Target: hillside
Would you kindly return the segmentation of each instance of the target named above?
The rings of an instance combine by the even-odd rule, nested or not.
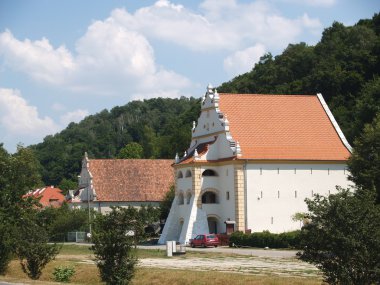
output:
[[[358,21],[356,25],[348,27],[336,22],[324,31],[322,38],[315,46],[309,46],[304,43],[290,44],[283,53],[275,57],[270,54],[263,56],[250,72],[239,76],[223,84],[218,88],[218,92],[245,93],[288,94],[311,94],[322,93],[351,144],[360,133],[365,123],[371,122],[380,109],[380,15],[376,14],[372,19]],[[75,182],[80,169],[80,162],[86,150],[91,158],[115,158],[122,147],[131,142],[138,142],[144,149],[144,158],[173,158],[176,152],[182,153],[187,147],[190,141],[192,121],[197,119],[200,109],[199,99],[183,98],[177,99],[167,99],[159,98],[141,101],[134,101],[127,104],[89,116],[79,123],[72,123],[60,133],[53,136],[47,136],[42,143],[32,146],[43,168],[43,179],[46,185],[60,185],[65,189],[69,181]]]
[[[144,148],[143,158],[174,158],[176,152],[183,152],[188,146],[191,136],[190,129],[193,121],[197,119],[200,109],[200,104],[198,99],[183,97],[179,99],[166,99],[160,98],[131,102],[123,106],[118,106],[109,111],[105,110],[97,114],[89,116],[79,123],[72,123],[63,131],[53,136],[47,136],[42,143],[32,146],[43,168],[42,178],[46,185],[59,185],[63,179],[74,181],[79,173],[84,152],[87,151],[90,158],[115,158],[122,147],[131,142],[138,142]]]

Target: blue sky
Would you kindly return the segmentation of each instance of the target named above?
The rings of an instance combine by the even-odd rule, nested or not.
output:
[[[78,122],[86,116],[134,100],[156,97],[202,96],[208,83],[216,86],[242,73],[249,71],[263,54],[267,52],[277,55],[290,43],[305,42],[312,45],[319,41],[324,29],[336,21],[351,25],[364,18],[369,18],[380,11],[380,2],[375,0],[277,0],[261,1],[239,0],[170,1],[166,0],[153,1],[147,0],[64,0],[0,0],[0,140],[9,151],[13,152],[19,142],[27,145],[41,142],[46,135],[58,133],[72,121]]]

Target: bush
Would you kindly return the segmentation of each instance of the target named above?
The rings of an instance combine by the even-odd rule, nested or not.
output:
[[[299,248],[299,237],[300,231],[287,232],[279,234],[270,233],[269,231],[265,231],[261,232],[257,232],[249,234],[245,234],[242,232],[235,232],[231,235],[230,240],[230,246],[245,246],[263,248],[267,247],[272,248]]]
[[[75,269],[72,267],[66,267],[60,266],[55,268],[54,269],[54,273],[53,271],[54,279],[55,281],[60,282],[70,282],[70,278],[75,274]]]

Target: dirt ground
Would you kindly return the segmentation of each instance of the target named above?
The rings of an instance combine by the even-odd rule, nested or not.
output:
[[[320,277],[318,269],[314,266],[296,259],[295,251],[267,250],[246,250],[236,249],[234,250],[227,248],[223,250],[223,248],[214,249],[213,247],[208,249],[190,249],[194,251],[223,252],[228,254],[227,256],[219,255],[221,256],[211,258],[203,257],[189,257],[185,254],[171,257],[159,258],[143,258],[139,259],[138,266],[148,268],[181,269],[196,271],[215,271],[233,273],[263,275],[274,275],[288,277]],[[92,257],[80,255],[70,256],[61,256],[67,259],[75,259],[80,263],[94,264]]]

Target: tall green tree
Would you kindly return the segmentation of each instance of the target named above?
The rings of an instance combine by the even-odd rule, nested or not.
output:
[[[339,193],[331,195],[327,197],[316,195],[314,199],[305,199],[308,206],[311,223],[306,224],[302,229],[300,238],[305,249],[299,255],[301,259],[316,265],[323,273],[325,281],[330,284],[364,285],[377,284],[380,279],[380,205],[375,203],[373,192],[369,191],[364,191],[360,195],[354,194],[348,190],[341,189]]]
[[[129,284],[134,275],[135,267],[137,262],[137,258],[132,251],[132,247],[134,243],[135,237],[130,233],[133,233],[137,223],[136,216],[127,209],[117,208],[113,208],[111,212],[105,215],[100,215],[95,219],[94,224],[92,240],[94,244],[92,248],[94,251],[95,257],[100,273],[101,278],[106,284],[119,285],[124,285]]]
[[[131,142],[121,149],[117,157],[121,159],[141,159],[143,156],[143,152],[144,152],[143,148],[140,144],[135,142]]]
[[[363,134],[355,140],[355,145],[354,150],[348,164],[351,173],[350,178],[358,187],[360,191],[373,191],[377,193],[377,203],[380,203],[380,111],[374,120],[371,124],[367,124],[364,129]]]
[[[3,144],[0,144],[0,232],[0,274],[4,273],[10,260],[12,254],[17,246],[19,236],[17,233],[20,227],[23,227],[27,221],[26,214],[36,206],[36,202],[31,199],[24,199],[22,196],[35,187],[41,185],[41,178],[39,172],[41,166],[31,150],[18,145],[16,154],[10,154],[4,149]]]

